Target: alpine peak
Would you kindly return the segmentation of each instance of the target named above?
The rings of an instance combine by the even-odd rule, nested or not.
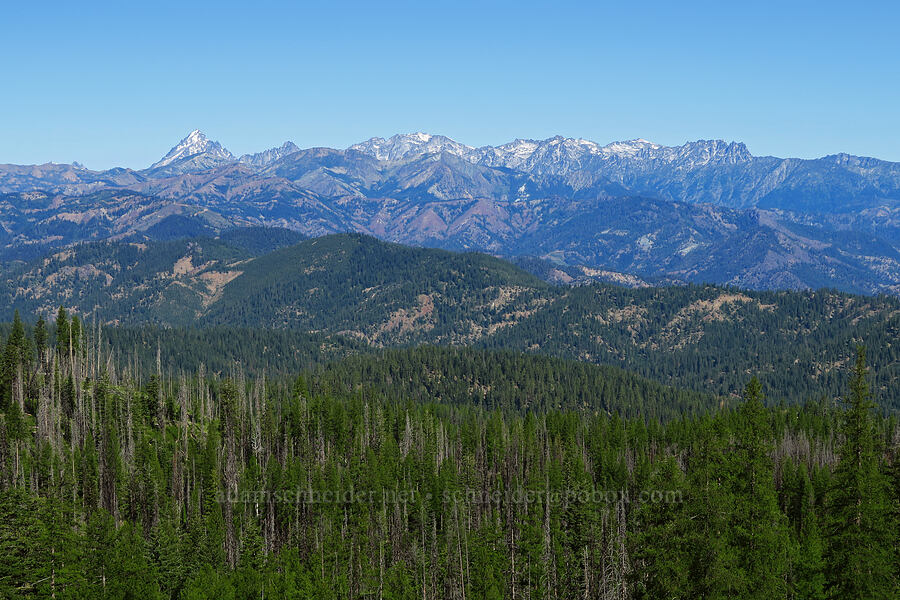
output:
[[[151,165],[150,169],[158,169],[197,155],[204,154],[208,155],[211,160],[225,162],[234,160],[234,156],[217,142],[209,140],[201,130],[194,129],[174,147],[159,161]]]

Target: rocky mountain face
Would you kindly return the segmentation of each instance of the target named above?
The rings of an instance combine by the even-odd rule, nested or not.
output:
[[[174,147],[159,161],[149,167],[148,172],[156,176],[174,175],[209,169],[234,162],[235,158],[231,153],[217,142],[209,140],[200,130],[194,130]]]
[[[744,144],[705,140],[669,148],[640,139],[603,145],[581,139],[516,140],[502,146],[474,148],[445,137],[419,133],[371,139],[344,150],[324,148],[301,149],[292,143],[240,158],[196,130],[148,169],[92,171],[76,165],[0,166],[0,258],[26,258],[74,242],[141,235],[153,239],[170,239],[254,225],[285,227],[309,236],[348,231],[367,233],[390,241],[455,249],[474,249],[507,256],[533,256],[558,266],[563,274],[576,267],[575,282],[601,273],[642,282],[717,282],[752,288],[815,288],[825,286],[866,293],[900,293],[900,164],[844,155],[807,160],[752,156]]]
[[[352,147],[378,158],[409,159],[436,151],[452,153],[476,164],[512,169],[533,175],[554,175],[577,191],[600,187],[614,192],[618,186],[630,193],[673,201],[714,204],[731,208],[759,207],[816,213],[841,213],[857,209],[900,205],[900,164],[843,154],[811,160],[753,156],[744,144],[719,140],[702,140],[675,147],[662,146],[641,139],[613,143],[603,146],[587,140],[556,137],[545,140],[519,140],[496,147],[471,148],[437,136],[414,134],[395,136],[386,141],[377,138]]]
[[[241,163],[260,168],[265,167],[288,155],[301,150],[293,142],[287,141],[282,146],[257,153],[243,155],[237,160]]]
[[[361,152],[372,156],[381,161],[398,161],[421,156],[425,154],[438,154],[446,152],[469,159],[476,152],[475,148],[462,144],[444,136],[427,134],[419,132],[411,134],[398,134],[388,139],[380,138],[372,138],[364,142],[350,146],[349,150]]]

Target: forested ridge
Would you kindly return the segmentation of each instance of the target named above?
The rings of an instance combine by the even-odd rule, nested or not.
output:
[[[766,406],[766,389],[749,373],[740,400],[678,415],[654,415],[645,409],[674,391],[614,370],[585,366],[580,381],[610,385],[611,395],[643,406],[557,406],[552,377],[568,368],[566,361],[512,354],[426,348],[357,356],[306,370],[302,376],[247,375],[237,365],[217,375],[205,368],[164,371],[162,351],[153,369],[116,357],[97,330],[60,310],[53,326],[41,320],[29,328],[16,318],[5,339],[0,385],[0,596],[14,598],[761,598],[894,598],[900,593],[897,531],[900,517],[900,429],[895,416],[875,411],[864,349],[844,369],[842,400]],[[454,402],[462,388],[482,388],[484,402]],[[516,387],[545,399],[516,404]],[[417,364],[432,377],[407,378]]]
[[[284,374],[363,349],[430,344],[521,351],[625,368],[659,382],[704,393],[738,398],[750,372],[758,376],[776,403],[839,397],[847,381],[844,374],[856,345],[867,343],[873,374],[871,383],[879,406],[900,409],[900,301],[894,298],[857,296],[826,290],[795,292],[758,292],[702,285],[633,289],[606,284],[555,287],[502,260],[481,254],[406,247],[359,235],[336,235],[299,242],[280,230],[250,229],[214,238],[83,244],[30,263],[11,266],[0,286],[7,322],[15,308],[50,320],[60,304],[70,307],[94,328],[102,324],[120,357],[138,351],[142,361],[155,361],[156,348],[162,344],[164,369],[186,364],[198,367],[197,354],[216,372],[238,359],[248,370],[280,370]],[[313,350],[316,344],[324,346],[320,359]]]

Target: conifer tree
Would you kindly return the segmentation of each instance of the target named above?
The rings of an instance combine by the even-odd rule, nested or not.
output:
[[[0,408],[8,405],[14,401],[20,402],[23,398],[17,398],[18,391],[23,384],[19,379],[22,375],[23,362],[26,354],[26,339],[24,327],[17,309],[14,314],[14,321],[5,345],[2,361],[2,378],[2,402],[0,402]]]
[[[743,580],[733,592],[737,597],[766,599],[784,596],[786,575],[788,568],[788,532],[784,516],[780,510],[774,485],[774,465],[771,456],[773,445],[760,383],[755,376],[745,387],[743,404],[740,409],[740,427],[737,433],[737,443],[732,459],[737,472],[734,480],[735,513],[732,520],[733,545],[737,552]]]
[[[36,323],[34,333],[35,346],[38,353],[41,356],[46,349],[48,337],[46,322],[43,317],[39,317]]]
[[[75,352],[79,351],[81,347],[82,325],[80,320],[77,314],[73,314],[70,323],[70,328],[71,350]]]
[[[70,327],[67,313],[64,307],[61,306],[57,312],[56,323],[56,341],[57,349],[63,357],[68,354],[70,339]]]
[[[826,556],[827,592],[829,598],[894,598],[897,590],[893,563],[894,543],[897,529],[889,498],[888,483],[882,470],[882,461],[871,416],[872,404],[869,392],[865,349],[859,346],[850,385],[850,392],[843,418],[842,430],[844,441],[840,449],[840,461],[836,469],[828,500],[827,552]]]
[[[890,472],[894,510],[894,523],[900,525],[900,424],[895,423],[893,428],[894,432],[893,444],[892,463]],[[900,542],[895,544],[893,561],[895,565],[895,583],[900,587]],[[897,536],[894,541],[897,542]]]
[[[796,598],[806,600],[825,600],[825,579],[823,555],[824,545],[815,509],[814,489],[805,465],[802,465],[800,470],[801,486],[799,502],[800,513],[797,533],[798,537],[798,547],[794,562],[794,579],[793,594]]]

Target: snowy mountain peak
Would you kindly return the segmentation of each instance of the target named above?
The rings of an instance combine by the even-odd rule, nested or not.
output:
[[[376,137],[352,146],[348,149],[368,154],[380,160],[396,161],[427,154],[437,154],[445,152],[466,158],[475,148],[460,143],[445,136],[418,132],[407,134],[397,134],[387,139]]]
[[[525,158],[533,154],[538,147],[540,142],[528,139],[517,139],[514,141],[497,147],[495,150],[519,158]]]
[[[197,145],[202,144],[209,140],[202,131],[198,129],[195,129],[190,132],[187,137],[182,140],[181,144],[187,143],[190,145]]]
[[[179,161],[201,154],[208,155],[209,159],[215,162],[228,162],[234,160],[234,156],[217,142],[208,139],[205,134],[198,129],[194,129],[184,138],[159,161],[151,165],[150,169],[156,169],[168,166]]]
[[[287,141],[279,147],[273,148],[257,153],[243,155],[238,159],[240,163],[260,168],[265,167],[274,162],[284,157],[299,151],[301,149],[291,141]]]
[[[696,164],[721,163],[736,163],[749,161],[753,158],[745,144],[741,142],[728,142],[720,140],[699,140],[695,142],[690,142],[678,148],[682,156],[691,157]]]
[[[613,155],[623,157],[634,157],[642,152],[658,150],[664,147],[641,138],[631,140],[614,142],[600,148],[603,154]]]

